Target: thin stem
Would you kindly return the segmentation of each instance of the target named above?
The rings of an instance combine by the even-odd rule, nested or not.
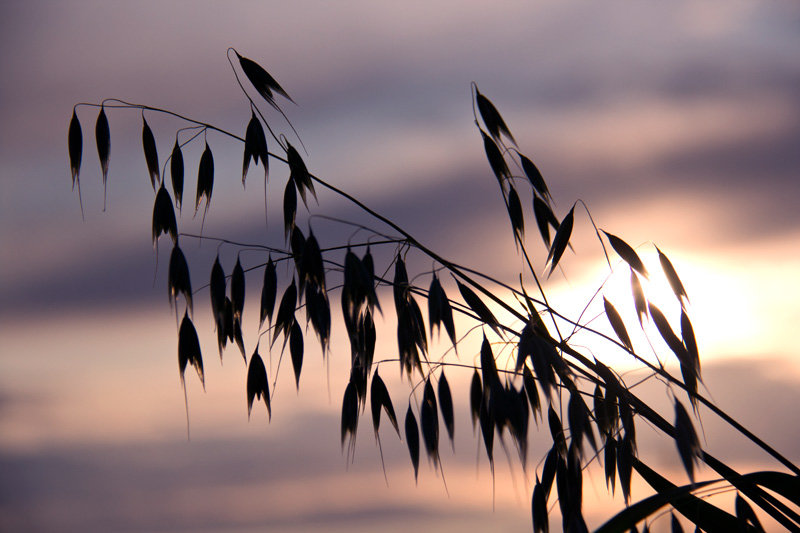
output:
[[[240,141],[244,143],[244,139],[234,134],[210,124],[187,117],[178,113],[161,108],[128,102],[124,100],[114,98],[104,99],[102,104],[86,103],[80,103],[75,105],[80,106],[98,107],[121,108],[126,108],[147,110],[164,114],[175,117],[190,123],[195,124],[222,134]],[[122,105],[116,106],[112,106],[105,105],[105,102],[117,102]]]
[[[393,221],[375,211],[352,195],[310,173],[311,179],[332,192],[347,200],[375,219],[387,225],[404,237],[406,246],[414,248],[436,261],[523,323],[527,323],[527,317],[477,282],[468,274],[469,270],[447,260],[426,246]],[[794,473],[800,476],[800,469],[790,461],[700,394],[691,393],[697,400]],[[107,99],[100,104],[80,103],[75,106],[103,107],[108,102],[119,102],[120,106],[109,105],[108,108],[123,107],[140,109],[166,114],[244,142],[243,138],[208,123],[202,122],[168,110],[145,105],[132,103],[118,99]],[[626,396],[637,411],[661,430],[673,437],[674,428],[629,390]],[[592,329],[569,321],[587,331],[594,333],[618,346],[636,358],[654,372],[681,388],[690,392],[684,384],[662,369],[656,367],[608,336]],[[590,371],[597,372],[597,366],[582,354],[574,349],[562,340],[553,344],[564,353],[569,355]],[[544,305],[554,316],[565,318],[553,310],[545,300]],[[271,157],[288,164],[284,157],[270,153]],[[592,219],[592,223],[599,237],[599,232]],[[509,333],[514,331],[504,327]]]
[[[590,211],[585,203],[582,199],[578,199],[576,203],[580,203],[583,207],[589,217],[591,223],[594,229],[600,243],[609,268],[611,267],[609,257],[598,228],[594,221]]]

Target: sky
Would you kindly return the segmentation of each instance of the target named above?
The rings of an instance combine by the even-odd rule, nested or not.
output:
[[[247,418],[244,365],[234,348],[217,358],[206,290],[197,290],[194,309],[206,367],[206,390],[187,372],[191,440],[187,442],[183,392],[176,369],[176,324],[165,293],[169,247],[163,238],[155,255],[151,239],[152,192],[141,147],[141,113],[110,108],[111,151],[106,210],[93,136],[96,108],[78,107],[84,138],[80,180],[85,219],[70,179],[66,133],[74,104],[116,98],[174,111],[242,135],[251,112],[225,56],[229,46],[264,66],[297,101],[282,106],[306,146],[308,169],[395,221],[439,254],[515,285],[520,268],[506,214],[473,121],[471,81],[499,108],[523,152],[536,162],[551,189],[559,218],[580,198],[599,227],[633,244],[653,273],[659,270],[655,244],[669,256],[686,285],[709,397],[797,463],[800,437],[793,408],[800,399],[800,375],[795,338],[800,312],[800,150],[800,8],[790,2],[673,2],[662,4],[543,2],[402,2],[55,2],[11,0],[0,5],[0,295],[0,529],[20,531],[349,531],[386,530],[469,531],[491,526],[507,532],[530,527],[531,467],[524,473],[517,460],[499,460],[494,487],[466,408],[468,373],[448,373],[458,408],[455,452],[443,452],[444,478],[423,460],[416,484],[405,446],[387,427],[380,430],[386,477],[367,418],[359,431],[355,461],[349,465],[339,443],[339,408],[346,381],[346,340],[334,327],[329,369],[310,341],[298,394],[288,364],[279,375],[270,424],[261,405]],[[215,153],[216,185],[202,234],[250,243],[282,244],[280,208],[286,169],[273,161],[269,187],[269,227],[265,230],[261,166],[250,170],[246,189],[241,188],[241,144],[211,132],[205,138]],[[552,305],[575,317],[610,273],[585,209],[576,206],[573,247],[546,285]],[[331,247],[367,237],[332,217],[389,231],[332,194],[321,191],[311,219],[301,207],[301,222]],[[707,448],[743,467],[773,467],[764,455],[734,437],[710,414],[702,415]],[[182,237],[196,290],[204,283],[218,249],[213,242]],[[634,323],[625,267],[612,255],[612,272],[602,292]],[[201,232],[190,206],[202,137],[185,147],[188,201],[178,221],[181,232]],[[162,165],[183,122],[148,111]],[[247,275],[245,346],[255,346],[260,268]],[[586,511],[590,525],[599,525],[621,501],[605,498],[601,473]],[[681,475],[673,443],[645,436],[656,463]],[[526,238],[539,274],[546,263],[525,191]],[[382,371],[398,411],[405,412],[408,386],[391,366]],[[636,380],[633,364],[578,335],[576,341]],[[377,355],[391,359],[395,335],[387,312]],[[416,256],[409,263],[426,287],[432,262]],[[274,128],[295,140],[284,119],[262,106]],[[263,252],[250,249],[240,255],[245,268],[264,263]],[[647,293],[669,310],[669,292],[654,282]],[[237,259],[234,246],[218,248],[228,273]],[[668,394],[657,386],[645,392],[669,412]],[[546,453],[545,440],[532,435],[533,465]],[[375,249],[377,265],[387,268],[394,248]],[[473,333],[459,351],[467,354],[480,339]],[[280,356],[277,346],[270,356],[270,372]]]

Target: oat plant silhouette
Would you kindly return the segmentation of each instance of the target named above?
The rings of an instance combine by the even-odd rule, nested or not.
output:
[[[254,61],[229,48],[228,60],[251,113],[243,136],[169,110],[113,99],[75,105],[68,130],[68,147],[73,188],[80,185],[83,137],[78,110],[98,109],[95,134],[104,187],[109,176],[110,132],[107,113],[136,108],[142,116],[142,146],[154,197],[152,236],[154,246],[165,235],[172,243],[167,282],[170,304],[175,308],[180,379],[186,393],[185,370],[191,364],[204,386],[204,363],[192,312],[197,293],[209,292],[220,357],[234,343],[245,359],[248,415],[256,400],[263,400],[270,415],[279,363],[271,377],[259,352],[280,342],[282,355],[287,347],[298,389],[308,341],[315,336],[324,358],[343,357],[331,349],[335,300],[339,299],[342,329],[350,343],[350,363],[342,400],[340,437],[344,453],[350,458],[368,402],[377,446],[381,446],[379,428],[383,419],[406,443],[416,478],[423,450],[433,469],[443,469],[439,451],[445,435],[454,447],[454,400],[449,383],[456,378],[470,381],[468,402],[474,430],[478,432],[493,475],[496,450],[509,442],[519,455],[521,469],[533,469],[530,490],[533,532],[547,532],[559,515],[563,531],[588,531],[582,512],[584,472],[592,462],[601,465],[609,492],[621,491],[626,505],[596,531],[647,531],[655,520],[662,520],[677,532],[688,522],[704,532],[761,531],[763,518],[789,530],[800,529],[800,468],[734,419],[700,391],[701,367],[685,289],[675,267],[662,250],[645,246],[634,249],[619,236],[597,226],[584,202],[577,200],[560,217],[543,175],[520,147],[495,105],[472,83],[472,112],[481,143],[509,218],[511,238],[526,268],[510,283],[451,261],[429,248],[400,225],[309,170],[302,154],[274,124],[284,124],[304,154],[306,149],[281,106],[293,101],[272,75]],[[243,144],[242,186],[253,166],[263,166],[266,224],[268,195],[282,192],[283,241],[251,245],[209,236],[198,235],[179,232],[187,164],[197,168],[194,214],[203,206],[202,223],[210,209],[215,180],[214,146],[223,136]],[[563,263],[579,221],[592,229],[612,271],[628,271],[637,320],[624,319],[602,285],[589,301],[602,300],[602,311],[614,335],[604,333],[587,319],[573,320],[548,303],[546,281]],[[700,406],[744,436],[774,461],[774,470],[741,472],[713,456],[698,436]],[[379,228],[353,222],[355,231],[346,242],[320,243],[310,227],[304,232],[298,220],[299,198],[308,212],[315,212],[318,188],[342,198]],[[624,354],[667,388],[674,407],[664,414],[642,399],[624,377],[572,339],[577,330],[591,335],[596,343]],[[672,442],[690,482],[680,485],[640,458],[635,430],[644,423]],[[212,265],[190,265],[180,246],[187,240],[209,241],[238,251],[233,271],[225,273],[218,254]],[[242,324],[246,282],[260,284],[258,343],[248,358]],[[155,137],[145,117],[167,115],[177,124],[173,149],[160,168]],[[393,313],[396,320],[396,353],[376,360],[376,317]],[[408,389],[408,401],[396,405],[378,369],[398,364]],[[665,283],[672,290],[679,313],[670,317],[647,298],[645,287]],[[670,351],[648,357],[653,347],[634,344],[628,330],[654,327]],[[546,253],[544,274],[534,267],[530,231],[532,215]],[[534,430],[549,438],[551,445],[546,453],[529,461],[529,436]],[[653,495],[632,502],[631,485],[635,475],[652,488]],[[289,167],[285,184],[269,183],[270,164]],[[190,144],[203,146],[199,162],[186,161],[182,150]],[[443,330],[453,348],[434,353],[433,338]],[[734,503],[728,507],[708,500],[711,495],[735,491]],[[638,253],[656,255],[662,272],[649,272]],[[423,258],[435,266],[410,275],[406,265]],[[261,260],[244,268],[239,256],[246,251],[259,254]],[[680,375],[672,374],[661,361],[678,363]],[[193,290],[190,269],[198,279],[209,281]],[[384,250],[388,263],[382,264],[372,250]],[[402,424],[395,407],[406,408]],[[385,301],[391,288],[394,311]],[[695,478],[702,467],[706,480]],[[344,222],[319,217],[330,224]]]

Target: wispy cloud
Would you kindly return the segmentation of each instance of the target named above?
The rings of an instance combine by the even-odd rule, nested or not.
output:
[[[102,192],[93,138],[95,110],[79,109],[84,135],[82,183],[88,221],[82,224],[76,196],[70,193],[65,134],[73,103],[115,96],[173,109],[242,132],[249,113],[223,54],[229,45],[265,64],[301,105],[286,109],[309,149],[310,170],[353,193],[445,255],[499,275],[512,274],[517,263],[507,217],[472,121],[469,82],[474,80],[501,110],[525,152],[537,162],[555,195],[560,217],[578,196],[589,204],[599,223],[636,244],[659,242],[698,291],[692,318],[723,340],[707,341],[715,353],[762,350],[784,358],[797,309],[795,279],[800,125],[797,5],[676,2],[658,5],[511,2],[490,10],[483,2],[407,2],[401,7],[367,1],[287,3],[99,2],[31,2],[2,5],[0,46],[4,75],[0,81],[0,241],[3,247],[0,280],[2,329],[0,431],[0,529],[126,530],[272,529],[373,530],[378,520],[428,530],[506,523],[511,530],[528,526],[528,507],[507,479],[505,497],[522,502],[491,515],[490,480],[481,474],[477,494],[442,504],[442,484],[431,471],[415,493],[405,450],[398,441],[386,447],[391,486],[386,493],[372,442],[365,443],[348,475],[338,448],[336,409],[302,389],[295,405],[288,385],[277,400],[298,409],[298,420],[288,421],[282,406],[266,431],[260,416],[246,425],[240,360],[228,356],[203,397],[190,379],[190,409],[198,436],[187,444],[165,280],[168,246],[161,243],[157,267],[150,240],[152,194],[142,155],[139,112],[113,112],[109,213],[101,214]],[[800,457],[798,434],[776,431],[797,401],[794,371],[777,359],[706,365],[703,373],[713,396],[793,458]],[[241,146],[210,136],[220,174],[205,234],[281,244],[280,203],[286,170],[274,164],[270,184],[271,225],[265,236],[261,184],[251,175],[245,192],[240,189]],[[564,261],[567,282],[579,284],[602,258],[585,219],[578,220],[577,255]],[[206,283],[218,243],[182,238],[195,290]],[[748,449],[720,439],[718,423],[704,418],[707,440],[734,461],[759,461]],[[355,229],[323,218],[310,219],[322,245],[347,243]],[[474,480],[475,442],[451,460],[451,487]],[[324,193],[315,212],[364,223],[369,218]],[[179,126],[150,116],[163,160]],[[192,194],[199,151],[187,146],[187,196]],[[372,495],[371,506],[332,488],[342,483]],[[702,292],[710,286],[726,294],[709,298],[725,312],[704,307]],[[745,315],[754,334],[733,347],[729,328],[743,336]],[[185,209],[178,226],[198,233],[199,222]],[[744,403],[738,387],[745,380],[760,402]],[[265,253],[253,250],[242,255],[246,266],[257,266]],[[228,272],[235,260],[231,246],[222,246],[221,257]],[[200,319],[208,318],[203,290],[197,297]],[[394,250],[389,246],[375,257],[384,266]],[[531,216],[526,221],[530,242],[538,238]],[[670,462],[676,453],[667,442],[659,449]],[[213,333],[207,320],[199,328],[205,342]],[[259,275],[248,274],[248,288],[255,292]],[[307,377],[325,381],[321,365]],[[457,431],[469,432],[465,413]],[[341,390],[334,381],[332,405]]]
[[[470,424],[466,408],[457,417],[458,453],[442,455],[451,498],[445,498],[441,478],[423,467],[420,484],[415,489],[410,462],[402,445],[385,432],[384,448],[389,485],[385,486],[367,419],[361,430],[357,461],[347,469],[338,446],[338,421],[334,415],[309,413],[291,422],[260,428],[249,436],[226,437],[222,434],[189,442],[178,439],[109,444],[74,443],[66,448],[55,443],[33,451],[0,451],[0,464],[4,473],[0,488],[0,516],[6,527],[69,531],[93,529],[172,531],[197,530],[208,531],[267,527],[278,532],[312,528],[316,531],[369,531],[380,523],[386,531],[405,530],[409,523],[418,523],[430,531],[448,531],[462,523],[524,527],[527,523],[527,503],[500,468],[502,483],[498,484],[497,512],[492,512],[491,487],[484,458],[475,473],[477,439],[470,436]],[[705,381],[717,401],[746,426],[763,435],[771,435],[771,443],[790,458],[800,457],[797,432],[775,430],[794,418],[791,411],[798,400],[797,371],[774,359],[761,358],[706,365],[704,371]],[[722,422],[703,411],[704,440],[719,457],[742,464],[758,464],[765,459],[759,451],[743,445]],[[641,428],[639,448],[649,451],[653,467],[680,470],[675,446]],[[671,406],[660,385],[636,390],[669,416]],[[544,442],[532,444],[532,461],[544,453]],[[748,392],[760,400],[754,403],[740,394],[741,384],[747,382]],[[587,513],[599,512],[587,494]],[[608,515],[597,514],[596,521]]]

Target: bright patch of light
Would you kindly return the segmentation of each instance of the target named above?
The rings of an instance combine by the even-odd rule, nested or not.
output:
[[[796,237],[791,236],[761,245],[759,253],[734,247],[711,255],[696,251],[685,253],[667,253],[676,269],[689,296],[685,309],[692,323],[702,362],[720,358],[764,356],[788,356],[800,310],[792,295],[798,293],[791,288],[793,276],[800,268],[800,254],[787,254],[787,241]],[[603,296],[611,303],[621,316],[636,352],[652,363],[657,363],[655,353],[665,365],[674,365],[677,361],[648,316],[643,317],[643,328],[639,324],[632,294],[630,268],[612,254],[613,271],[609,274],[608,265],[599,262],[578,279],[562,282],[549,292],[550,304],[575,322],[582,313],[581,323],[594,331],[576,329],[566,321],[559,321],[559,329],[564,337],[574,332],[569,342],[610,365],[622,369],[639,366],[630,355],[609,340],[598,339],[595,331],[619,341],[604,313]],[[662,271],[655,248],[643,246],[636,250],[649,270],[649,279],[640,278],[646,299],[665,314],[676,336],[681,337],[680,317],[682,308]]]

